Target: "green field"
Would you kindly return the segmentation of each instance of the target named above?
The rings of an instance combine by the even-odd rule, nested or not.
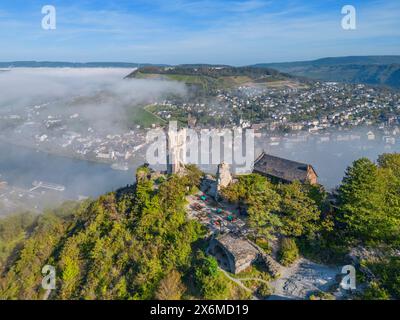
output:
[[[199,75],[171,74],[167,74],[145,73],[137,72],[135,75],[136,78],[143,79],[161,79],[182,82],[188,85],[193,85],[201,87],[206,93],[208,90],[219,89],[225,89],[232,88],[243,85],[250,85],[254,84],[263,85],[261,84],[268,85],[272,84],[272,86],[279,86],[280,83],[288,83],[291,81],[274,78],[265,78],[257,80],[252,79],[250,76],[243,75],[239,76],[222,76],[215,78],[209,76]]]
[[[170,108],[166,106],[161,107],[157,105],[149,105],[144,108],[147,112],[151,113],[156,117],[157,117],[156,113],[161,110],[167,110],[171,116],[169,120],[168,121],[177,121],[180,125],[187,126],[188,116],[181,108]],[[162,119],[160,120],[163,120],[165,124],[167,121]]]
[[[146,107],[133,107],[128,110],[128,120],[129,124],[133,123],[135,125],[139,125],[143,128],[148,128],[152,126],[152,124],[158,125],[162,125],[166,123],[164,120],[158,117],[152,113],[146,110]]]
[[[188,85],[195,85],[200,86],[203,90],[207,91],[211,87],[217,87],[217,79],[205,76],[193,75],[168,74],[162,74],[144,73],[139,72],[134,76],[139,79],[159,79],[170,80],[184,83]]]

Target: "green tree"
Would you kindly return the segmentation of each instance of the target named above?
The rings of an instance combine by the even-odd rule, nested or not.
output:
[[[250,174],[252,175],[240,176],[238,182],[230,185],[222,190],[223,197],[232,202],[238,202],[243,206],[247,207],[247,212],[249,216],[248,221],[250,227],[254,230],[257,237],[262,237],[269,238],[278,226],[280,226],[280,221],[275,212],[279,210],[280,197],[278,193],[274,190],[274,186],[263,176],[256,174]]]
[[[261,237],[270,238],[277,228],[281,226],[281,221],[276,213],[279,209],[279,204],[280,196],[272,189],[268,188],[261,193],[257,195],[255,194],[250,200],[248,206],[248,222],[250,227],[254,230],[257,237]]]
[[[384,298],[386,299],[388,295],[395,299],[400,299],[400,257],[390,257],[378,262],[367,263],[368,267],[378,279],[380,281],[377,283],[371,283],[369,289],[371,289],[366,292],[372,297],[381,299]]]
[[[290,238],[282,238],[280,242],[280,248],[278,253],[278,257],[281,264],[285,266],[289,266],[290,265],[298,259],[299,255],[299,250],[294,240]]]
[[[382,168],[390,169],[399,179],[400,177],[400,153],[393,153],[391,154],[383,154],[378,157],[378,165]]]
[[[281,234],[290,237],[296,237],[305,236],[310,237],[320,230],[320,212],[314,200],[309,197],[307,193],[303,189],[303,187],[300,182],[296,181],[290,184],[281,185],[278,187],[278,191],[281,197],[280,206],[280,219],[282,224],[279,230]]]
[[[239,176],[238,178],[239,182],[230,185],[222,190],[221,191],[224,198],[231,202],[238,202],[243,205],[247,205],[258,195],[262,193],[271,186],[270,182],[264,177],[260,175],[256,174],[249,174],[251,175]]]
[[[180,300],[185,290],[185,287],[181,280],[181,275],[177,270],[172,270],[161,280],[158,286],[157,290],[155,294],[156,299],[161,300]]]
[[[201,294],[204,299],[222,299],[228,295],[229,287],[226,279],[222,272],[218,270],[218,264],[216,260],[211,256],[207,256],[201,251],[197,253],[195,267],[195,280]]]
[[[339,191],[339,199],[341,218],[340,220],[344,223],[350,236],[360,240],[369,242],[384,241],[390,242],[398,237],[399,225],[399,212],[398,207],[393,207],[399,199],[396,189],[394,191],[390,186],[392,185],[391,180],[392,175],[385,169],[380,168],[365,157],[354,162],[352,166],[348,168]]]
[[[196,188],[199,188],[200,186],[201,181],[204,175],[203,173],[196,165],[192,164],[189,164],[185,166],[185,183],[188,188],[189,186],[190,191],[192,192],[196,190]]]

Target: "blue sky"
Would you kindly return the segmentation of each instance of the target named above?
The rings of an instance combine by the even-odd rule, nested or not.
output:
[[[258,0],[117,0],[113,1],[107,0],[0,0],[0,61],[26,60],[77,61],[116,61],[178,64],[183,63],[213,63],[241,65],[263,62],[275,62],[313,59],[328,56],[400,54],[400,0],[394,0]],[[348,4],[353,5],[357,11],[357,30],[346,30],[341,29],[341,7]],[[41,8],[45,5],[54,5],[57,11],[57,30],[47,31],[41,28],[42,13]]]

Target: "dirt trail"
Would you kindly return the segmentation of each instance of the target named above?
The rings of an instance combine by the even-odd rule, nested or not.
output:
[[[255,300],[259,300],[258,297],[256,297],[251,289],[245,286],[242,282],[242,281],[249,280],[260,280],[258,279],[238,279],[233,277],[229,275],[230,274],[221,268],[219,268],[220,272],[221,270],[225,276],[229,279],[235,283],[240,287],[246,291],[252,294],[252,299]]]

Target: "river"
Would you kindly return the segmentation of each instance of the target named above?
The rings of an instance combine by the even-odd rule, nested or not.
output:
[[[33,181],[40,181],[65,186],[64,197],[70,199],[76,199],[80,196],[95,197],[107,192],[110,192],[128,184],[133,184],[135,177],[135,168],[131,168],[127,171],[121,171],[112,169],[110,165],[68,158],[37,151],[33,149],[22,147],[0,142],[0,180],[7,181],[9,185],[25,189],[31,189]]]
[[[9,185],[25,189],[31,189],[33,181],[40,181],[65,186],[64,197],[70,199],[76,199],[82,196],[96,197],[104,193],[113,191],[128,184],[134,183],[136,167],[132,167],[127,171],[120,171],[112,169],[110,165],[80,160],[39,152],[33,149],[22,147],[0,142],[0,180],[7,181]],[[312,164],[319,176],[319,182],[325,186],[328,190],[340,184],[346,169],[353,161],[362,157],[367,157],[375,161],[380,154],[387,152],[400,152],[400,138],[396,139],[394,143],[385,143],[383,136],[378,130],[374,131],[375,136],[374,140],[368,140],[367,132],[372,130],[357,130],[355,131],[339,132],[328,135],[310,135],[306,137],[279,137],[277,143],[267,139],[257,143],[257,153],[263,149],[268,153],[293,160]]]

